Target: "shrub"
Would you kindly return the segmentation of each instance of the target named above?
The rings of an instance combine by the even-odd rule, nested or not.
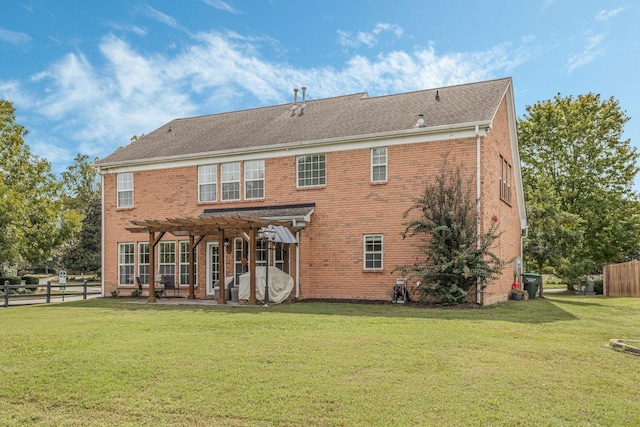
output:
[[[5,277],[0,277],[0,285],[4,286],[5,281],[9,281],[9,285],[20,285],[21,283],[21,279],[20,277],[12,276],[9,276]]]
[[[120,292],[120,290],[119,289],[115,289],[111,291],[111,296],[114,298],[118,297],[118,296]]]
[[[548,275],[554,275],[555,273],[555,268],[551,266],[547,266],[543,267],[542,273]]]
[[[139,289],[136,289],[132,291],[131,296],[132,297],[136,298],[140,296],[141,293]]]
[[[603,294],[603,280],[601,279],[596,279],[598,280],[594,280],[594,290],[596,294]]]

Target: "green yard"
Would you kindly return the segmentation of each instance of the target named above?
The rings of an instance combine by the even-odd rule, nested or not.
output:
[[[640,299],[620,299],[550,294],[546,300],[505,303],[482,309],[429,309],[398,305],[303,303],[269,307],[190,307],[135,305],[124,299],[101,299],[59,304],[1,309],[0,386],[0,425],[132,425],[306,426],[515,425],[555,426],[566,425],[640,425],[640,358],[608,349],[610,338],[640,339]]]

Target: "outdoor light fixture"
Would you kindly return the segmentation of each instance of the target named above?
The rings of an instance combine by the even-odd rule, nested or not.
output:
[[[264,302],[263,306],[268,308],[269,304],[269,263],[270,265],[269,257],[270,247],[271,243],[275,241],[276,235],[276,231],[273,225],[269,224],[268,226],[260,229],[259,234],[259,238],[267,242],[267,247],[265,279],[265,283]]]

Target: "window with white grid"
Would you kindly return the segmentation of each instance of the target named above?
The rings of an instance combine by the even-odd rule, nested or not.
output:
[[[309,187],[326,185],[326,154],[313,154],[311,155],[297,156],[297,183],[298,187]]]
[[[221,200],[227,201],[230,200],[240,200],[240,162],[234,162],[232,163],[226,163],[221,165],[221,175],[222,191]]]
[[[188,241],[180,241],[180,277],[179,286],[188,286],[189,284],[190,249],[189,247],[190,245]],[[194,266],[195,276],[197,281],[197,246],[196,248]]]
[[[264,160],[256,160],[252,161],[248,161],[244,162],[245,190],[245,199],[259,199],[264,198]]]
[[[383,270],[383,235],[381,234],[364,235],[364,270]]]
[[[381,148],[375,148],[371,149],[371,182],[387,182],[387,150],[386,146]]]
[[[198,167],[198,192],[199,202],[213,202],[217,200],[217,165],[202,165]]]
[[[117,176],[117,208],[124,208],[133,207],[133,173],[118,173]]]
[[[134,285],[134,269],[135,255],[134,253],[135,247],[134,243],[120,243],[118,246],[118,262],[119,280],[118,278],[119,285]]]
[[[139,243],[138,260],[138,276],[142,284],[149,284],[149,243]]]

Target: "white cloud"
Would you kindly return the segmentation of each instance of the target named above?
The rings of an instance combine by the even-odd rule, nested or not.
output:
[[[0,28],[0,41],[20,46],[28,44],[31,40],[30,36],[24,33],[18,32],[13,31],[2,28]]]
[[[342,46],[355,48],[364,45],[372,47],[379,42],[379,36],[383,33],[391,33],[396,39],[401,37],[405,31],[399,26],[386,23],[378,23],[371,32],[359,32],[354,36],[349,31],[338,30],[339,42]]]
[[[604,49],[601,48],[601,44],[604,39],[604,35],[601,34],[593,35],[586,34],[585,39],[586,45],[583,51],[578,54],[571,56],[568,61],[567,68],[568,75],[574,70],[588,64],[604,53]]]
[[[122,39],[112,35],[104,37],[99,46],[101,62],[92,63],[81,53],[68,54],[31,79],[43,87],[44,95],[35,100],[23,95],[36,124],[48,119],[52,124],[45,130],[35,129],[33,151],[40,155],[50,153],[56,161],[72,160],[77,152],[103,157],[122,145],[126,145],[133,134],[147,133],[175,118],[290,102],[293,87],[308,86],[308,100],[366,91],[374,96],[500,77],[526,60],[513,46],[504,44],[482,52],[438,54],[434,45],[408,52],[394,51],[372,57],[354,56],[341,67],[298,68],[285,63],[265,60],[260,51],[264,39],[242,37],[236,33],[198,33],[189,45],[170,55],[142,54]],[[0,93],[18,89],[16,84],[0,83]],[[378,27],[381,32],[394,29]]]
[[[146,12],[148,16],[157,21],[170,27],[177,29],[182,29],[174,18],[159,11],[148,5],[146,5]]]
[[[226,2],[221,0],[202,0],[204,3],[216,9],[236,14],[239,13],[238,11]]]
[[[598,13],[595,18],[596,20],[600,21],[604,21],[609,20],[609,19],[614,17],[623,11],[624,11],[624,7],[620,7],[612,10],[603,10]]]

